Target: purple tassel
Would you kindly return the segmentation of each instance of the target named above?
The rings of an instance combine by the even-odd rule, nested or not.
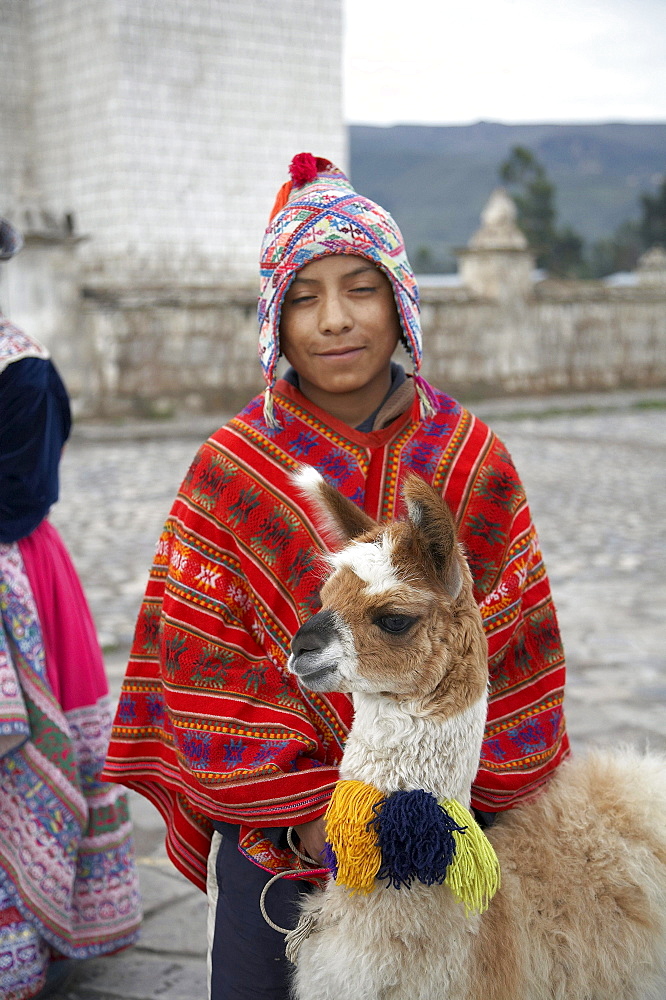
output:
[[[439,804],[434,795],[420,790],[408,791],[399,791],[384,799],[374,807],[377,816],[369,825],[375,827],[382,856],[382,864],[377,877],[386,880],[395,888],[408,887],[416,880],[428,885],[443,883],[456,851],[456,844],[453,831],[461,832],[467,828],[459,826]]]
[[[332,845],[326,840],[324,847],[323,854],[324,864],[332,873],[333,879],[337,879],[338,869],[338,865],[336,856]]]

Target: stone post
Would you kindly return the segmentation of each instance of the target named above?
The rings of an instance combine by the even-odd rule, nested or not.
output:
[[[482,225],[471,238],[466,248],[458,251],[460,273],[463,285],[480,298],[496,301],[514,301],[528,298],[531,294],[534,260],[529,250],[526,238],[517,225],[515,204],[504,188],[497,188],[492,193],[481,215]]]

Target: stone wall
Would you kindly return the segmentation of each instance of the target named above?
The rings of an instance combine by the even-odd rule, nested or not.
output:
[[[438,386],[466,398],[511,393],[534,393],[666,384],[666,253],[657,250],[645,255],[637,271],[618,287],[602,282],[557,281],[535,274],[524,239],[515,226],[515,206],[503,192],[494,192],[480,227],[461,254],[461,272],[447,287],[425,277],[421,282],[425,376]],[[192,287],[169,291],[144,287],[123,293],[98,281],[85,287],[79,326],[90,355],[98,358],[78,403],[86,412],[168,414],[183,406],[192,409],[234,409],[262,387],[257,356],[256,285]]]
[[[477,295],[466,286],[440,288],[425,281],[421,285],[424,338],[424,374],[439,387],[465,397],[662,385],[666,384],[666,288],[636,285],[616,288],[597,282],[538,281],[524,297],[497,300]],[[155,289],[120,294],[99,287],[87,289],[81,310],[81,326],[90,367],[78,406],[86,412],[166,415],[181,407],[192,410],[235,408],[262,387],[257,352],[256,293],[252,288],[189,288],[170,295]]]
[[[128,288],[93,274],[80,286],[75,282],[81,245],[74,237],[40,241],[32,237],[20,255],[0,271],[9,300],[29,299],[36,305],[31,319],[51,349],[66,379],[78,414],[164,416],[178,411],[233,410],[263,387],[257,355],[256,284],[193,283],[167,287],[143,280]],[[645,255],[636,273],[619,286],[601,282],[557,281],[529,273],[518,247],[474,246],[474,237],[464,252],[461,273],[449,287],[423,277],[421,285],[425,375],[439,387],[466,398],[512,393],[534,393],[666,384],[666,254],[658,250]],[[55,315],[67,316],[68,323],[54,326]]]
[[[218,287],[182,287],[169,294],[158,288],[119,293],[99,287],[87,289],[81,312],[81,323],[87,343],[95,345],[93,377],[78,403],[81,411],[108,415],[129,413],[140,416],[167,416],[183,408],[192,412],[237,408],[262,387],[257,347],[256,293],[249,287],[226,289]]]
[[[502,302],[475,297],[468,289],[439,289],[422,286],[425,374],[439,387],[467,397],[511,393],[532,393],[604,389],[626,386],[642,387],[666,384],[666,292],[638,287],[610,288],[600,283],[574,282],[561,283],[547,280],[534,285],[529,297]]]

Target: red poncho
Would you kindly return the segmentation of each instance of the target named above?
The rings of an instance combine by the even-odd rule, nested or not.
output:
[[[285,667],[291,635],[318,608],[321,539],[311,509],[295,490],[289,474],[301,464],[310,464],[379,521],[400,512],[399,482],[410,469],[440,489],[456,514],[475,583],[489,644],[490,703],[480,768],[473,789],[473,805],[483,810],[502,811],[535,792],[569,750],[563,718],[564,658],[549,585],[523,489],[506,449],[489,428],[449,397],[433,389],[437,413],[423,421],[417,403],[382,430],[362,434],[319,410],[286,381],[279,381],[275,390],[282,426],[267,428],[260,395],[202,446],[189,469],[158,544],[117,713],[104,777],[140,791],[158,807],[167,823],[167,850],[176,866],[203,889],[212,820],[241,824],[241,846],[258,863],[275,870],[293,867],[293,859],[262,836],[260,828],[301,824],[322,814],[330,797],[353,711],[348,695],[316,694],[301,688]]]

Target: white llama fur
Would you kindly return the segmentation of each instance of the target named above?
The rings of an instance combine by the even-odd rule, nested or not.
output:
[[[412,790],[419,788],[434,795],[439,799],[455,798],[469,808],[471,784],[478,770],[479,755],[484,729],[486,709],[484,698],[449,720],[447,744],[443,745],[441,737],[441,721],[419,717],[419,707],[415,705],[413,714],[381,695],[354,693],[355,723],[347,739],[343,760],[340,766],[340,778],[358,780],[373,785],[387,795],[399,789]],[[415,785],[415,774],[419,783]]]
[[[331,556],[330,561],[333,570],[339,570],[347,565],[365,585],[365,589],[368,594],[377,596],[397,586],[400,581],[391,562],[391,550],[390,541],[383,536],[378,544],[366,542],[352,542],[340,552]]]
[[[485,913],[468,917],[446,884],[396,889],[382,882],[367,896],[333,883],[304,900],[302,912],[316,915],[316,927],[301,946],[294,978],[296,1000],[665,1000],[666,988],[666,758],[624,749],[614,752],[599,751],[563,764],[544,790],[527,803],[502,815],[488,834],[500,861],[502,885]],[[323,624],[317,633],[320,649],[300,653],[296,634],[290,666],[298,675],[300,654],[311,663],[329,664],[331,646],[355,648],[350,662],[324,673],[317,689],[330,691],[344,673],[344,689],[354,692],[355,717],[341,766],[341,777],[369,782],[385,793],[416,787],[468,805],[471,784],[477,769],[486,709],[485,684],[479,685],[480,668],[487,674],[480,616],[473,599],[469,571],[455,542],[449,552],[455,571],[442,566],[442,580],[455,580],[447,595],[444,583],[431,607],[425,600],[426,578],[422,573],[418,622],[412,627],[413,643],[381,632],[362,570],[343,556],[322,591]],[[442,500],[415,477],[404,484],[410,522],[403,530],[423,531],[430,517],[441,517]],[[341,532],[348,513],[347,536],[369,531],[365,523],[353,527],[354,516],[321,480],[309,475],[310,494]],[[394,590],[392,614],[407,613],[420,569],[400,562],[398,540],[393,575],[410,583]],[[406,693],[409,672],[428,682],[429,691]],[[468,631],[455,656],[450,651],[462,629],[477,628],[476,642]],[[431,633],[439,615],[447,638],[438,646]],[[415,664],[411,645],[427,650],[426,666]],[[467,685],[461,649],[468,658],[469,676],[478,680]],[[387,644],[382,667],[380,644]],[[399,538],[388,526],[386,538]]]

